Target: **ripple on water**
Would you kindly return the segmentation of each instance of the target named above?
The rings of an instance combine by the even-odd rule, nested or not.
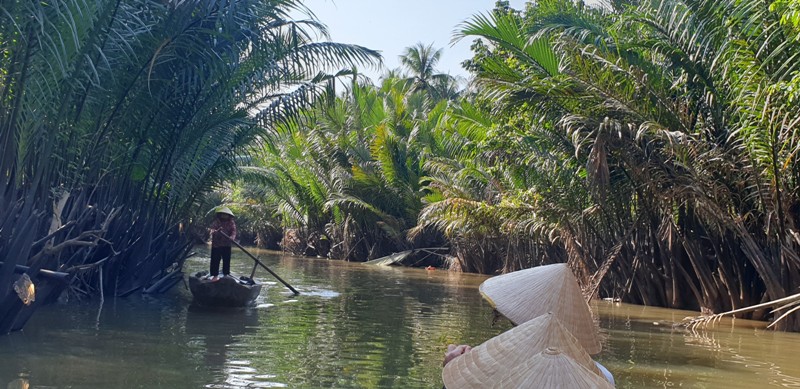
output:
[[[272,377],[265,375],[251,375],[249,376],[243,376],[229,377],[224,384],[208,385],[204,386],[207,388],[222,388],[226,389],[241,388],[284,388],[289,386],[284,383],[271,381]]]
[[[301,291],[301,296],[308,296],[319,297],[329,299],[339,297],[340,293],[330,290],[313,287],[310,290]]]

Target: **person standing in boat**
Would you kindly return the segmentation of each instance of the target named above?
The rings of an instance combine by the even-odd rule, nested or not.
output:
[[[236,239],[237,232],[234,213],[227,207],[218,207],[215,214],[215,218],[211,225],[211,251],[210,274],[212,282],[218,280],[220,260],[222,263],[222,275],[227,277],[230,273],[230,267],[232,240]]]

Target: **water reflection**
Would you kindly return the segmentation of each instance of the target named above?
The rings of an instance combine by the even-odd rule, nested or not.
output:
[[[76,305],[47,307],[35,315],[24,332],[0,338],[0,385],[23,381],[35,388],[202,388],[280,387],[301,388],[441,388],[441,360],[447,343],[478,344],[507,329],[507,323],[491,328],[491,308],[480,298],[477,288],[486,277],[440,271],[377,267],[331,261],[299,259],[262,252],[266,264],[302,293],[297,297],[263,273],[255,275],[267,284],[253,308],[231,311],[199,310],[190,306],[191,296],[184,288],[177,288],[168,297],[107,300],[98,319],[98,301]],[[603,336],[604,351],[597,359],[614,372],[619,388],[655,388],[678,387],[722,388],[800,387],[800,367],[796,367],[796,350],[800,348],[800,335],[762,331],[762,324],[742,321],[722,322],[716,328],[689,330],[671,325],[695,313],[602,302],[593,304]],[[233,271],[249,274],[252,266],[246,256],[234,254]],[[187,274],[206,268],[209,259],[202,256],[188,260]]]
[[[679,323],[683,318],[697,314],[692,312],[597,302],[593,306],[601,318],[601,325],[608,334],[600,360],[615,372],[620,388],[659,387],[672,387],[683,386],[715,388],[800,387],[800,370],[793,355],[800,345],[800,335],[764,331],[765,323],[741,320],[724,320],[712,327],[688,329],[671,323]]]
[[[221,376],[211,378],[212,383],[204,386],[214,388],[233,388],[240,387],[253,383],[246,380],[256,372],[248,366],[251,361],[238,359],[239,355],[235,352],[229,355],[229,350],[235,350],[238,343],[244,335],[255,333],[259,325],[258,310],[254,308],[222,308],[204,307],[192,304],[187,309],[185,324],[185,332],[188,336],[188,341],[191,346],[201,349],[203,356],[202,360],[206,366],[224,366]],[[223,385],[213,384],[222,381]]]

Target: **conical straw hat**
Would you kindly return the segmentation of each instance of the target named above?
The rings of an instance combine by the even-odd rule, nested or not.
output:
[[[586,351],[591,355],[599,353],[601,349],[596,326],[589,307],[573,274],[566,264],[554,264],[517,271],[488,279],[478,287],[481,293],[497,311],[517,325],[551,311],[571,333],[575,336]]]
[[[614,387],[607,379],[585,368],[560,350],[556,348],[548,348],[527,361],[523,364],[516,367],[491,387],[507,389],[512,388],[561,389],[613,389]]]
[[[549,347],[558,349],[588,371],[604,379],[591,358],[580,345],[577,340],[560,322],[551,312],[524,323],[488,340],[467,353],[452,360],[443,368],[442,377],[446,387],[451,389],[468,388],[487,388],[510,375],[513,369],[526,364],[529,360]]]
[[[227,214],[231,216],[235,217],[235,216],[231,210],[227,207],[223,206],[220,206],[215,209],[215,213],[220,213]]]

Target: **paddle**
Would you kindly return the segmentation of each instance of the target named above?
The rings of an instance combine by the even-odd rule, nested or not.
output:
[[[217,230],[221,235],[227,238],[235,245],[254,260],[256,264],[261,266],[266,270],[278,280],[291,290],[295,295],[301,294],[289,284],[280,277],[268,267],[264,264],[255,256],[247,250],[237,242],[230,238],[231,237],[219,230]],[[254,274],[255,268],[251,276],[251,280]]]

